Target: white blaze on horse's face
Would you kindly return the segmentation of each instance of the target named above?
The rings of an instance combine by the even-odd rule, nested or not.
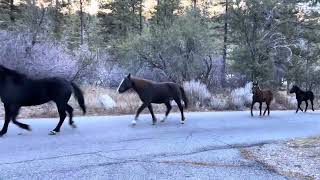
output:
[[[117,89],[117,92],[121,93],[119,92],[121,85],[122,87],[123,81],[124,83],[125,78],[123,78]]]

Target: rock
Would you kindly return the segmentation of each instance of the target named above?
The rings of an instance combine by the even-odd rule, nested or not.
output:
[[[99,97],[99,100],[103,106],[103,107],[107,109],[112,108],[116,106],[116,102],[108,95],[106,94],[102,95]]]

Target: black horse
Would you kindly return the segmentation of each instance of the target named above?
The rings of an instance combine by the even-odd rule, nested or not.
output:
[[[298,104],[297,108],[296,113],[298,113],[299,109],[303,112],[303,110],[300,106],[303,100],[306,104],[305,111],[306,113],[308,106],[308,100],[310,100],[312,109],[314,112],[314,106],[313,108],[314,102],[313,104],[314,96],[314,95],[312,91],[305,91],[301,90],[298,86],[294,85],[293,85],[292,89],[291,87],[290,93],[295,93],[296,95],[296,97]]]
[[[167,109],[165,116],[165,118],[160,122],[164,122],[170,112],[171,108],[171,101],[174,100],[178,106],[181,112],[181,123],[184,124],[185,116],[184,118],[183,107],[181,103],[181,99],[183,100],[186,108],[187,108],[188,102],[184,89],[179,85],[175,83],[169,82],[164,82],[160,83],[148,80],[137,78],[133,78],[130,74],[123,79],[119,86],[117,92],[122,93],[132,88],[138,94],[140,98],[143,103],[141,107],[137,111],[135,118],[132,122],[133,125],[135,125],[139,115],[147,106],[152,116],[153,121],[153,125],[155,125],[157,120],[153,112],[153,109],[151,103],[161,104],[163,103],[166,105]]]
[[[5,118],[3,127],[0,132],[0,136],[1,136],[7,133],[8,126],[10,121],[11,121],[19,127],[30,131],[31,129],[29,125],[18,122],[16,118],[17,118],[19,111],[22,106],[30,106],[43,104],[52,101],[56,103],[59,112],[60,120],[56,128],[50,131],[50,135],[53,135],[60,131],[60,129],[66,116],[66,112],[68,113],[70,118],[69,123],[74,129],[76,127],[72,119],[73,115],[73,109],[68,103],[68,102],[73,92],[84,114],[86,113],[86,108],[85,106],[83,94],[80,88],[75,84],[59,78],[33,79],[29,78],[25,75],[4,67],[0,65],[0,95],[1,99],[4,104],[5,114]]]

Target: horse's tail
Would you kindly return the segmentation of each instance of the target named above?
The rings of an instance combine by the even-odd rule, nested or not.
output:
[[[83,112],[83,114],[86,114],[86,108],[83,94],[82,90],[74,83],[72,82],[71,84],[74,90],[73,93],[74,91],[74,95],[79,104],[79,105],[81,108]]]
[[[180,85],[180,89],[183,101],[184,101],[185,108],[188,108],[188,99],[185,92],[184,88],[181,86]]]

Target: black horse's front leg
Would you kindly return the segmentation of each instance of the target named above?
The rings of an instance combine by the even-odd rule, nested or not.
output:
[[[306,105],[304,113],[305,111],[306,113],[308,106],[308,101],[305,101]]]
[[[298,101],[296,113],[298,113],[299,109],[302,111],[303,111],[301,107],[300,108],[301,104],[301,101]]]
[[[1,131],[0,132],[0,137],[7,133],[8,127],[11,117],[10,118],[10,113],[6,111],[5,114],[5,119],[3,127]]]

